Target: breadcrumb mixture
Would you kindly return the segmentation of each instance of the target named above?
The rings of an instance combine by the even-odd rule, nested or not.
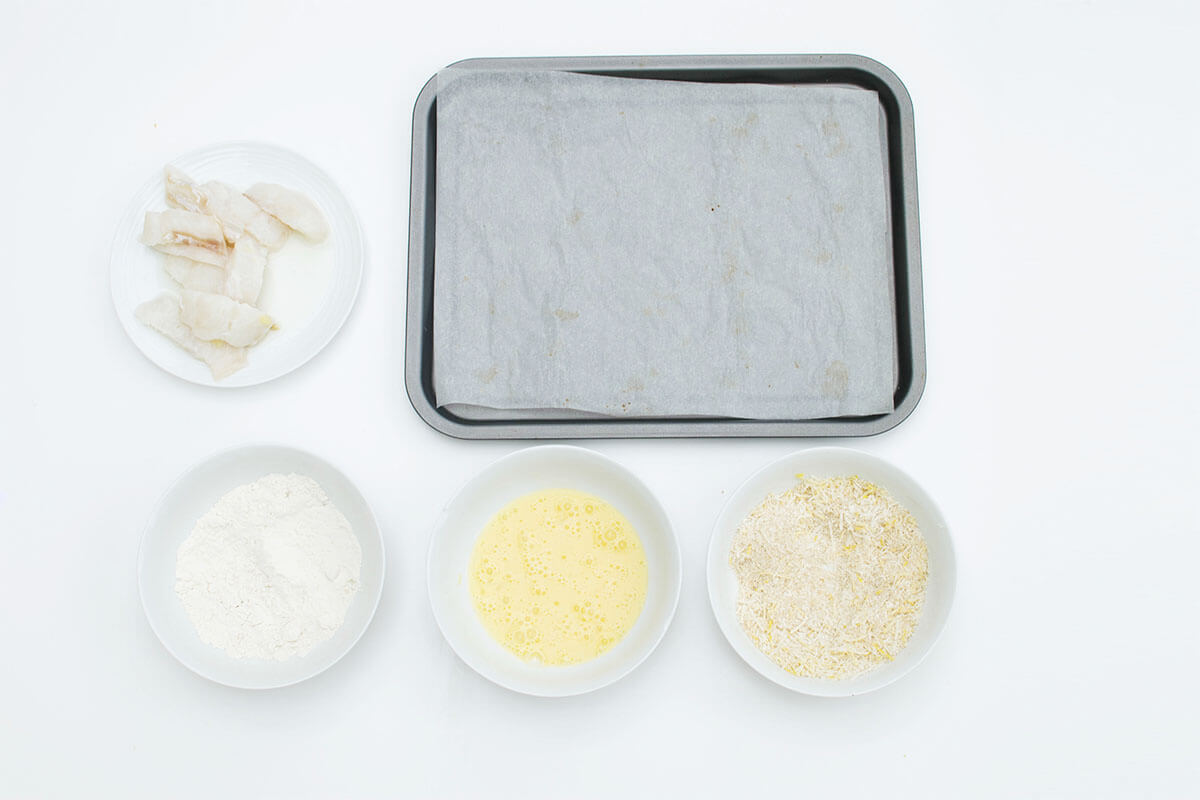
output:
[[[828,679],[850,679],[894,658],[907,643],[920,618],[928,574],[927,548],[913,515],[881,488],[856,476],[819,479],[798,474],[798,485],[783,493],[770,495],[743,520],[734,537],[729,558],[739,585],[737,613],[740,624],[762,652],[792,675]]]

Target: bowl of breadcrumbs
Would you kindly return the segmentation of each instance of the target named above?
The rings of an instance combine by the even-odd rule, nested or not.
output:
[[[956,582],[955,556],[948,528],[934,501],[907,473],[879,458],[855,450],[830,447],[799,451],[768,465],[746,481],[728,500],[714,527],[708,556],[708,587],[716,621],[734,649],[756,672],[793,691],[820,696],[852,696],[887,686],[917,666],[931,650],[948,617]]]

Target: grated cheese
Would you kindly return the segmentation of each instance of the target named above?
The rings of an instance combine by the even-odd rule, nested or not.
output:
[[[820,479],[799,475],[797,485],[783,493],[769,495],[737,528],[729,556],[739,584],[737,614],[740,624],[761,651],[782,668],[795,676],[834,679],[852,678],[894,658],[907,643],[919,620],[928,574],[927,548],[913,515],[881,488],[855,476]]]

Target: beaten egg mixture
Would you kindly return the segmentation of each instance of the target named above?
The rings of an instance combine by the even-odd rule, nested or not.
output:
[[[470,563],[470,589],[476,611],[489,634],[521,659],[549,665],[565,665],[583,662],[603,654],[623,638],[635,624],[645,602],[648,579],[647,564],[640,539],[631,524],[616,509],[598,497],[570,489],[551,489],[528,494],[509,503],[489,521],[476,541]]]

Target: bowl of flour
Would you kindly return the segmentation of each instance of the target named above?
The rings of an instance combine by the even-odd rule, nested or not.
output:
[[[138,562],[139,591],[147,619],[166,649],[188,668],[206,678],[228,686],[250,689],[279,688],[313,677],[336,663],[361,638],[377,607],[385,575],[382,535],[369,505],[351,481],[329,463],[304,451],[277,445],[252,445],[219,452],[184,473],[162,496],[144,531]]]

